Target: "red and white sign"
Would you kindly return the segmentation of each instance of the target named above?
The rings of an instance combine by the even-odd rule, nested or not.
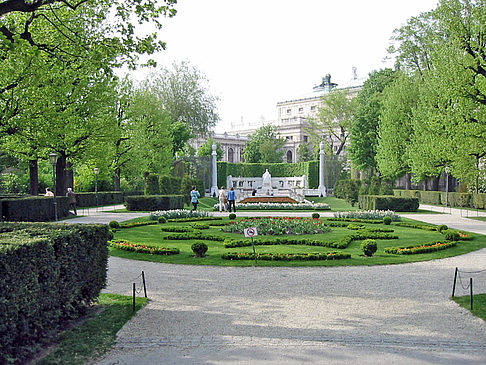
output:
[[[248,228],[245,228],[244,231],[244,236],[247,237],[253,237],[258,235],[256,227],[252,227]]]

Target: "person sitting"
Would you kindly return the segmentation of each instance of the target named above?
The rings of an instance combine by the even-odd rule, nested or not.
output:
[[[51,191],[50,190],[47,186],[45,189],[45,193],[44,196],[54,196],[54,193]]]

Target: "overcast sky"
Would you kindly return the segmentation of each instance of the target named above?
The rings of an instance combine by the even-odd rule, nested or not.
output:
[[[370,71],[393,65],[383,62],[392,32],[406,22],[410,17],[435,8],[438,0],[299,0],[179,0],[176,6],[178,13],[174,18],[164,20],[164,27],[159,37],[167,43],[167,49],[156,56],[155,60],[161,65],[170,66],[172,62],[186,60],[203,72],[209,80],[210,92],[219,97],[218,109],[221,121],[216,128],[217,132],[231,131],[231,123],[238,124],[243,119],[245,123],[276,119],[276,103],[310,92],[327,73],[331,74],[333,83],[344,83],[352,78],[352,67],[356,66],[358,77],[365,77]]]

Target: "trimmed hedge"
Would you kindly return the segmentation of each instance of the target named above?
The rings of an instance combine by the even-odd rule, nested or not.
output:
[[[127,205],[127,210],[132,211],[148,211],[167,210],[182,209],[184,205],[183,196],[181,195],[148,195],[144,196],[128,196],[125,198]]]
[[[19,363],[38,348],[48,337],[57,332],[64,320],[77,318],[85,312],[86,306],[95,300],[106,283],[108,252],[107,241],[112,237],[106,225],[94,225],[35,223],[10,223],[2,222],[0,226],[0,299],[0,364]]]
[[[347,247],[351,243],[352,239],[350,236],[341,239],[337,241],[322,241],[304,238],[300,239],[291,238],[265,239],[259,238],[254,240],[253,244],[262,246],[265,245],[300,245],[315,246],[336,248],[343,249]],[[251,246],[252,244],[251,240],[247,239],[241,239],[237,240],[231,239],[226,239],[223,245],[225,248],[246,247]]]
[[[302,261],[325,260],[331,260],[348,259],[352,256],[346,253],[332,252],[327,253],[296,253],[292,254],[274,253],[257,253],[256,258],[257,260],[276,261]],[[235,252],[233,253],[227,253],[222,255],[222,259],[231,260],[255,260],[255,255],[252,253],[239,253]]]
[[[363,210],[392,210],[396,212],[413,212],[418,210],[419,204],[419,198],[404,198],[400,197],[383,195],[384,196],[376,195],[359,195],[358,200],[359,208]]]
[[[451,207],[466,207],[482,209],[486,209],[486,193],[481,193],[477,194],[473,193],[468,193],[450,192],[446,194],[446,192],[438,191],[405,190],[399,189],[394,189],[394,196],[401,197],[414,197],[418,198],[420,203],[424,204],[445,205],[447,200],[446,196],[448,194],[448,202]]]
[[[2,212],[2,219],[6,221],[40,222],[53,221],[55,218],[54,201],[54,197],[32,196],[6,199],[1,200]],[[69,198],[57,196],[56,199],[58,218],[62,218],[69,215]]]
[[[122,192],[110,191],[106,191],[102,192],[98,192],[98,205],[120,204],[124,202],[124,195]],[[77,203],[77,207],[91,207],[96,206],[96,193],[92,192],[82,192],[76,193]]]
[[[226,180],[228,175],[244,177],[261,177],[267,168],[272,176],[277,177],[287,177],[307,175],[309,189],[317,188],[319,183],[319,161],[313,161],[294,163],[232,163],[219,161],[217,164],[217,182],[218,186],[227,186],[227,181]]]
[[[225,239],[224,237],[216,235],[208,234],[203,234],[198,231],[192,231],[194,232],[189,232],[177,234],[170,235],[163,237],[163,239],[168,240],[189,240],[196,239],[201,240],[220,241],[224,241]]]

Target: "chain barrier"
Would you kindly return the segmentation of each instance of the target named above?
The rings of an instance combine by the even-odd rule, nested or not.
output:
[[[463,291],[469,291],[470,303],[470,309],[473,310],[474,304],[473,281],[473,276],[478,276],[481,274],[486,272],[486,270],[481,270],[471,271],[459,270],[456,266],[455,270],[453,286],[452,293],[452,297],[454,297],[457,283],[457,280],[459,280],[459,284]],[[466,284],[463,283],[467,280]],[[463,277],[463,275],[468,277]]]
[[[114,283],[121,284],[132,283],[136,280],[142,277],[142,274],[141,274],[136,277],[128,280],[129,281],[120,281],[114,280],[108,277],[106,278],[110,281]]]

